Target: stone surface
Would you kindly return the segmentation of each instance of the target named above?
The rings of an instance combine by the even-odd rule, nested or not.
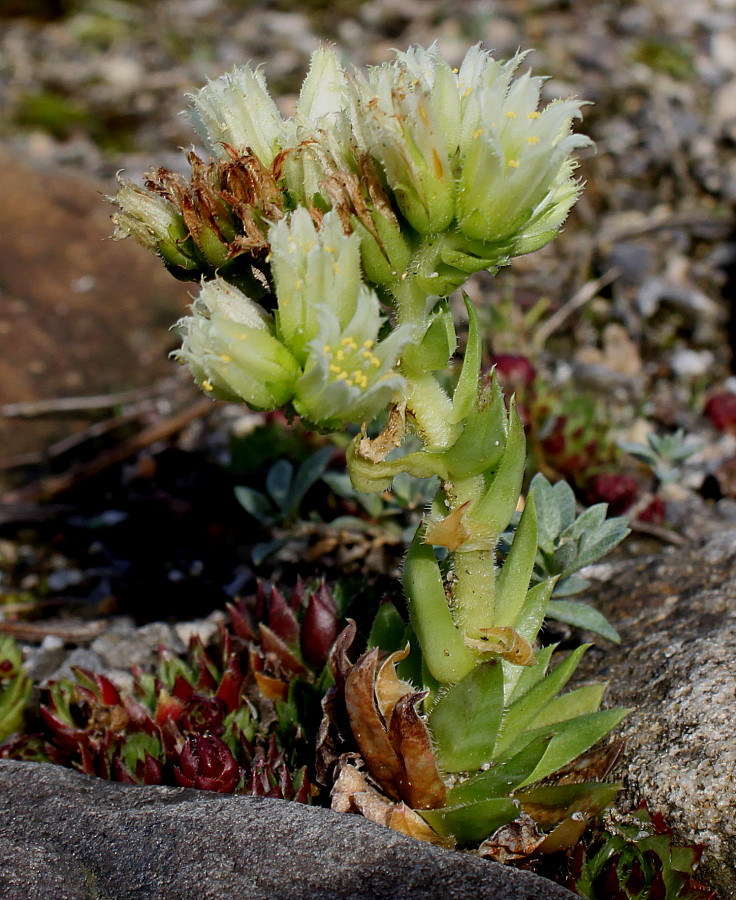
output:
[[[614,622],[622,637],[622,645],[603,644],[591,649],[580,671],[585,675],[610,682],[606,703],[635,707],[618,732],[626,741],[625,759],[621,772],[629,804],[645,800],[651,809],[661,811],[681,839],[706,845],[699,878],[726,898],[736,894],[736,720],[736,526],[712,507],[707,511],[692,510],[687,530],[693,542],[686,547],[672,547],[653,557],[601,567],[595,593],[598,607]]]
[[[457,853],[440,850],[353,816],[276,800],[231,796],[173,788],[130,786],[102,781],[51,765],[0,761],[0,895],[6,900],[113,900],[313,900],[365,900],[381,898],[388,900],[562,900],[575,896],[562,888],[528,873]]]
[[[0,261],[0,404],[111,392],[148,385],[157,378],[172,374],[173,368],[166,352],[176,344],[169,330],[188,303],[187,286],[173,280],[158,260],[131,241],[112,242],[111,208],[102,195],[115,192],[115,182],[104,183],[68,170],[43,171],[29,166],[0,146],[0,232],[3,248]],[[67,435],[73,427],[68,418],[52,422],[0,420],[0,437],[3,458],[38,449],[41,443]]]

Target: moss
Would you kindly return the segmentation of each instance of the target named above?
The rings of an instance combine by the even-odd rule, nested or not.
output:
[[[693,53],[691,49],[682,43],[673,40],[657,39],[649,39],[638,44],[634,49],[631,55],[632,61],[644,64],[654,71],[664,73],[677,80],[686,81],[692,79],[695,75],[695,67]]]

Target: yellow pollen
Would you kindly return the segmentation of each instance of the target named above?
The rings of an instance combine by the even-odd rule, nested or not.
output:
[[[482,128],[478,128],[480,129],[475,130],[472,135],[472,138],[475,139],[481,135],[486,131]]]
[[[515,119],[517,116],[515,112],[510,110],[505,113],[507,119]]]
[[[508,161],[508,166],[514,168],[519,168],[520,164],[518,159],[513,159]]]
[[[332,363],[329,367],[329,371],[333,373],[338,373],[341,371],[340,367]]]
[[[348,347],[352,350],[356,350],[358,346],[353,337],[348,336],[341,340],[341,345]]]
[[[367,349],[372,349],[376,342],[370,339],[368,339],[363,342],[362,346]]]
[[[381,363],[380,359],[376,356],[374,355],[370,357],[370,363],[375,367],[380,367]]]
[[[537,111],[532,111],[534,112],[530,112],[527,116],[528,119],[535,119],[540,118],[541,114]]]
[[[419,113],[423,121],[426,122],[428,121],[428,115],[426,110],[424,106],[424,104],[419,104]]]
[[[329,253],[335,253],[334,248],[333,248],[329,246],[325,245],[324,250]]]
[[[442,179],[444,174],[443,165],[438,153],[433,147],[432,154],[435,178]]]
[[[463,92],[463,97],[466,98],[472,94],[472,89],[473,88],[469,87]]]
[[[330,353],[331,351],[331,347],[328,343],[323,346],[323,353],[326,355]]]
[[[220,357],[221,360],[226,363],[230,363],[233,361],[231,356],[230,356],[226,354],[222,354]]]
[[[346,380],[348,379],[348,375],[346,371],[341,369],[337,375],[335,380]]]
[[[452,72],[457,75],[458,73],[459,75],[459,70],[457,67],[453,67]]]
[[[529,144],[535,145],[539,143],[540,142],[540,138],[536,136],[531,136],[526,139]]]
[[[208,392],[212,392],[214,389],[212,383],[208,380],[204,380],[202,383],[202,387],[204,391]]]
[[[335,357],[338,361],[342,361],[345,359],[345,355],[344,350],[340,349],[335,353]]]

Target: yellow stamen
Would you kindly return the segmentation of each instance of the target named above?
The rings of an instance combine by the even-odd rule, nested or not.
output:
[[[342,370],[337,374],[335,381],[336,380],[346,380],[348,379],[348,375],[346,371]]]
[[[507,119],[515,119],[517,116],[515,112],[510,110],[505,113]]]
[[[535,119],[540,118],[541,114],[537,111],[532,111],[534,112],[530,112],[527,116],[528,119]]]
[[[508,161],[507,165],[510,167],[515,168],[519,168],[520,165],[519,160],[513,159]]]
[[[348,336],[341,340],[341,345],[348,347],[352,350],[357,350],[358,346],[353,337]]]
[[[535,145],[539,143],[540,142],[540,138],[536,136],[531,136],[526,139],[529,144]]]
[[[330,353],[331,351],[331,347],[328,343],[323,346],[323,353],[326,355]]]
[[[295,283],[295,287],[297,290],[301,290],[303,286],[303,282],[302,279],[298,279]]]
[[[372,349],[375,344],[375,341],[368,339],[363,342],[362,346],[367,349]]]
[[[202,382],[202,387],[204,391],[208,392],[212,392],[214,389],[212,383],[208,380],[207,379]]]
[[[371,356],[369,360],[371,364],[375,367],[379,367],[381,366],[381,362],[379,358],[377,356],[373,355],[374,356]]]
[[[479,128],[473,132],[472,136],[473,140],[477,138],[485,132],[485,128]]]
[[[231,356],[230,356],[226,354],[222,354],[220,357],[221,360],[226,363],[230,363],[233,361]]]
[[[341,371],[340,367],[334,364],[330,364],[329,369],[330,372],[334,373],[338,373]]]
[[[335,357],[338,361],[342,361],[345,359],[345,355],[344,350],[340,349],[335,353]]]

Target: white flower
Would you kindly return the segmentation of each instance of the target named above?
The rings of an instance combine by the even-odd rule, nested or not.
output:
[[[192,315],[176,323],[183,339],[181,348],[174,355],[188,365],[195,379],[205,392],[221,399],[244,401],[255,408],[268,410],[279,408],[291,400],[300,370],[292,355],[274,335],[274,323],[266,311],[240,291],[219,278],[202,285],[200,295],[192,306]]]

